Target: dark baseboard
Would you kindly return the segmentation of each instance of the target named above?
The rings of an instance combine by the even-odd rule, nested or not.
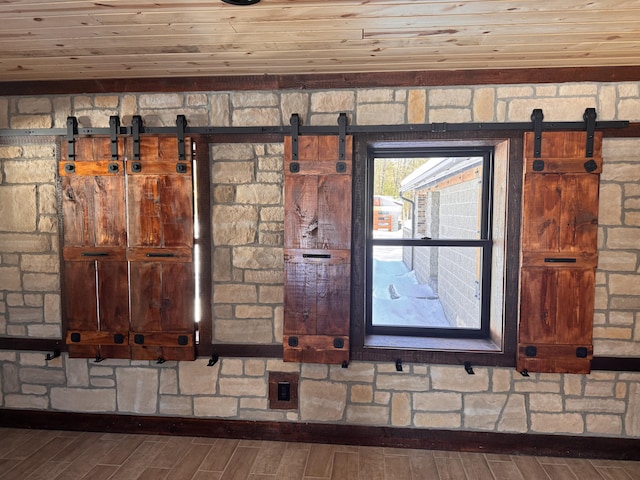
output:
[[[115,433],[177,435],[296,442],[336,444],[488,453],[628,460],[640,461],[640,439],[603,437],[501,433],[345,425],[190,418],[78,413],[70,412],[0,409],[0,427],[110,432]]]

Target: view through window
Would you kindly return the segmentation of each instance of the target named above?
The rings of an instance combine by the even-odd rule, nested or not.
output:
[[[491,148],[465,149],[426,149],[380,149],[371,151],[369,157],[369,191],[370,221],[367,242],[368,264],[368,304],[367,329],[369,333],[483,338],[488,335],[491,265]]]

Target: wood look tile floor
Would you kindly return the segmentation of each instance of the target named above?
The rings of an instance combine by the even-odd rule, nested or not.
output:
[[[0,428],[0,480],[223,480],[340,479],[373,480],[392,479],[451,480],[640,480],[640,462],[504,455],[314,444],[148,435],[135,435]]]

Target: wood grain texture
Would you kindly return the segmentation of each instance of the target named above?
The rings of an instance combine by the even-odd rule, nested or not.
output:
[[[348,136],[345,142],[345,159],[340,159],[339,136],[302,136],[298,138],[298,158],[294,158],[291,137],[285,137],[285,200],[284,269],[285,273],[284,360],[323,363],[341,363],[349,360],[348,338],[350,321],[351,219],[351,184],[352,138]],[[342,343],[342,347],[335,348],[334,339]],[[335,166],[339,161],[344,163],[344,168]]]
[[[248,8],[201,1],[144,3],[133,5],[63,0],[57,2],[20,4],[13,2],[0,3],[0,16],[4,19],[0,49],[1,81],[19,82],[49,80],[183,77],[248,75],[323,74],[481,69],[507,70],[521,68],[533,71],[548,67],[572,67],[637,66],[640,38],[637,26],[640,7],[627,1],[567,2],[549,0],[539,7],[510,0],[495,2],[461,1],[453,5],[440,1],[369,1],[341,0],[292,2],[277,0]]]
[[[521,241],[520,310],[518,370],[550,372],[588,373],[592,356],[592,336],[595,298],[595,269],[597,265],[598,194],[601,166],[601,133],[596,133],[593,156],[597,169],[584,169],[585,163],[593,159],[586,156],[586,132],[543,132],[540,157],[533,156],[534,132],[527,132],[524,138],[524,153],[523,208]]]

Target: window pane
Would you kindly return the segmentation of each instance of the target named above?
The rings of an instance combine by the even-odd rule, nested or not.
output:
[[[466,157],[397,158],[374,158],[373,206],[372,238],[481,239],[482,184],[483,157]]]
[[[439,247],[373,246],[372,294],[372,326],[421,327],[463,329],[481,329],[481,284],[482,280],[481,267],[482,249],[478,247]]]

